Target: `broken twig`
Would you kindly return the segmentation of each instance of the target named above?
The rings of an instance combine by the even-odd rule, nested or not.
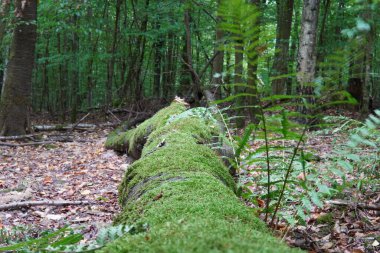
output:
[[[56,142],[50,141],[45,141],[41,142],[37,142],[23,143],[17,143],[19,144],[13,143],[4,143],[0,142],[0,146],[16,147],[29,146],[34,146],[50,144],[54,143]]]
[[[350,203],[346,201],[338,200],[332,200],[325,202],[332,205],[344,206],[348,206],[353,208],[357,207],[363,209],[371,210],[380,211],[380,205],[371,204],[359,203]]]
[[[0,205],[0,211],[12,210],[16,210],[24,208],[29,208],[35,206],[59,206],[78,205],[95,205],[96,203],[88,201],[67,201],[61,200],[63,201],[29,201],[13,203],[2,205]]]

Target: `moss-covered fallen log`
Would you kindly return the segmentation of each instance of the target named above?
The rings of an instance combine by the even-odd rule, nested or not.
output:
[[[134,129],[124,132],[117,131],[111,134],[106,144],[109,148],[113,148],[133,154],[140,159],[133,163],[126,173],[119,190],[119,197],[123,210],[114,223],[139,224],[147,224],[149,229],[144,232],[126,236],[111,243],[104,248],[101,252],[298,252],[294,249],[291,249],[270,234],[265,224],[256,217],[253,210],[245,206],[235,195],[236,186],[234,180],[220,158],[211,147],[217,138],[213,138],[220,133],[220,129],[214,121],[208,118],[201,117],[185,112],[187,108],[183,103],[177,101]]]

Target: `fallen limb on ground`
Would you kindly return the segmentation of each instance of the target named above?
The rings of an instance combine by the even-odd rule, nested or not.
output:
[[[37,142],[23,143],[6,143],[0,142],[0,146],[16,147],[29,146],[36,146],[50,144],[55,143],[52,141],[45,141],[41,142]]]
[[[12,136],[0,136],[0,141],[10,141],[14,140],[12,141],[21,140],[34,140],[42,137],[41,136],[40,134],[30,134],[28,135]]]
[[[2,205],[0,205],[0,211],[13,210],[15,210],[25,208],[29,208],[33,206],[60,206],[79,205],[95,205],[96,203],[88,201],[28,201],[24,202],[21,202],[13,203]]]
[[[332,205],[347,206],[354,208],[358,208],[365,209],[369,210],[380,211],[380,205],[373,204],[357,203],[350,203],[346,201],[338,200],[331,200],[326,202],[327,203]]]
[[[43,131],[73,131],[71,130],[75,128],[75,130],[84,131],[90,131],[95,129],[96,127],[96,125],[92,124],[79,124],[77,125],[73,124],[69,124],[67,125],[37,125],[33,126],[34,131],[38,131],[36,132]]]

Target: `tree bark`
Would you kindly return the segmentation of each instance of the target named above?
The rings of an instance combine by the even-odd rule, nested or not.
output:
[[[74,27],[75,27],[75,31],[73,31],[71,41],[71,48],[73,56],[72,62],[73,66],[72,69],[71,90],[71,116],[70,114],[71,119],[70,119],[72,123],[76,122],[77,118],[78,109],[79,103],[79,61],[78,57],[79,53],[79,36],[77,30],[78,21],[78,17],[75,13],[72,18],[72,22]]]
[[[3,0],[1,1],[0,12],[0,43],[1,47],[0,48],[1,52],[7,51],[8,50],[4,50],[3,39],[6,32],[7,24],[6,19],[7,15],[8,17],[10,12],[10,7],[11,1],[9,0]],[[2,92],[4,72],[3,70],[0,70],[0,96]],[[0,53],[0,62],[5,65],[5,60],[4,53]]]
[[[289,70],[289,41],[291,33],[292,21],[293,12],[294,0],[277,0],[277,23],[276,40],[274,61],[271,75],[274,77],[288,74]],[[287,85],[291,80],[285,77],[282,77],[272,81],[272,88],[273,94],[285,94]]]
[[[0,135],[10,136],[21,135],[25,135],[29,124],[29,113],[31,90],[32,75],[34,63],[34,56],[37,33],[36,32],[37,4],[37,0],[15,0],[15,8],[16,26],[13,33],[13,39],[11,45],[8,65],[6,69],[6,75],[0,105]]]
[[[258,87],[258,65],[260,54],[260,49],[257,47],[260,47],[259,42],[260,35],[255,35],[249,43],[259,45],[255,47],[253,47],[251,52],[247,51],[248,66],[248,70],[247,85],[248,83],[247,93],[251,94],[251,96],[247,97],[246,100],[249,118],[251,122],[259,123],[257,116],[260,112],[258,107],[260,102],[259,100]],[[260,17],[263,6],[260,0],[249,0],[253,7],[252,11],[260,14],[253,22],[252,26],[257,27],[257,33],[260,34],[261,30],[261,17]]]
[[[317,63],[319,63],[323,62],[326,55],[326,49],[325,40],[326,30],[327,16],[328,18],[331,2],[331,0],[323,0],[323,14],[321,23],[321,27],[319,35],[318,44],[319,49],[317,53]]]
[[[211,83],[213,87],[212,90],[213,94],[216,99],[221,99],[222,96],[221,91],[221,86],[223,83],[223,78],[222,73],[223,75],[224,55],[224,51],[218,48],[223,44],[224,31],[219,26],[219,25],[221,21],[221,17],[217,14],[216,35],[215,33],[216,42],[214,52],[216,55],[212,65],[212,78]],[[219,6],[221,1],[222,0],[217,0],[218,6]]]
[[[307,99],[308,103],[313,103],[315,99],[311,99],[314,92],[313,85],[314,80],[316,71],[316,55],[317,31],[319,11],[320,0],[304,0],[301,25],[300,41],[298,55],[298,68],[297,79],[299,83],[299,91],[300,95],[304,95]],[[310,112],[306,106],[300,106],[300,111],[305,114],[309,114]]]
[[[110,52],[111,57],[109,62],[108,65],[107,77],[106,88],[106,108],[108,111],[108,108],[112,105],[113,81],[114,73],[115,59],[115,55],[116,51],[118,34],[119,29],[120,9],[121,11],[122,0],[117,0],[115,10],[115,20],[113,32],[112,44]]]
[[[365,66],[363,92],[362,90],[363,98],[363,103],[361,109],[362,113],[367,114],[370,108],[370,104],[373,98],[372,97],[373,86],[372,79],[372,72],[373,52],[374,44],[376,36],[375,31],[375,22],[370,22],[374,20],[373,15],[373,11],[369,5],[364,12],[363,17],[366,22],[372,24],[370,29],[365,36],[366,40],[364,51],[365,57]]]
[[[161,26],[160,21],[160,16],[157,21],[155,23],[155,29],[158,33],[156,40],[153,45],[154,51],[154,71],[153,92],[153,96],[157,98],[161,98],[161,93],[162,87],[161,88],[162,67],[162,52],[164,45],[164,41],[162,37],[162,35],[159,31]]]

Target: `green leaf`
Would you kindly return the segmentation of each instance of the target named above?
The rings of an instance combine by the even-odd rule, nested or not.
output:
[[[371,28],[370,24],[367,23],[367,22],[360,18],[358,18],[357,21],[356,26],[358,30],[363,32],[367,32],[371,30]]]
[[[352,167],[351,163],[348,162],[343,160],[339,160],[338,163],[340,166],[349,172],[352,172],[353,170],[353,165]]]
[[[321,208],[323,208],[323,204],[320,199],[317,192],[313,191],[312,190],[309,194],[312,202],[316,205]]]

